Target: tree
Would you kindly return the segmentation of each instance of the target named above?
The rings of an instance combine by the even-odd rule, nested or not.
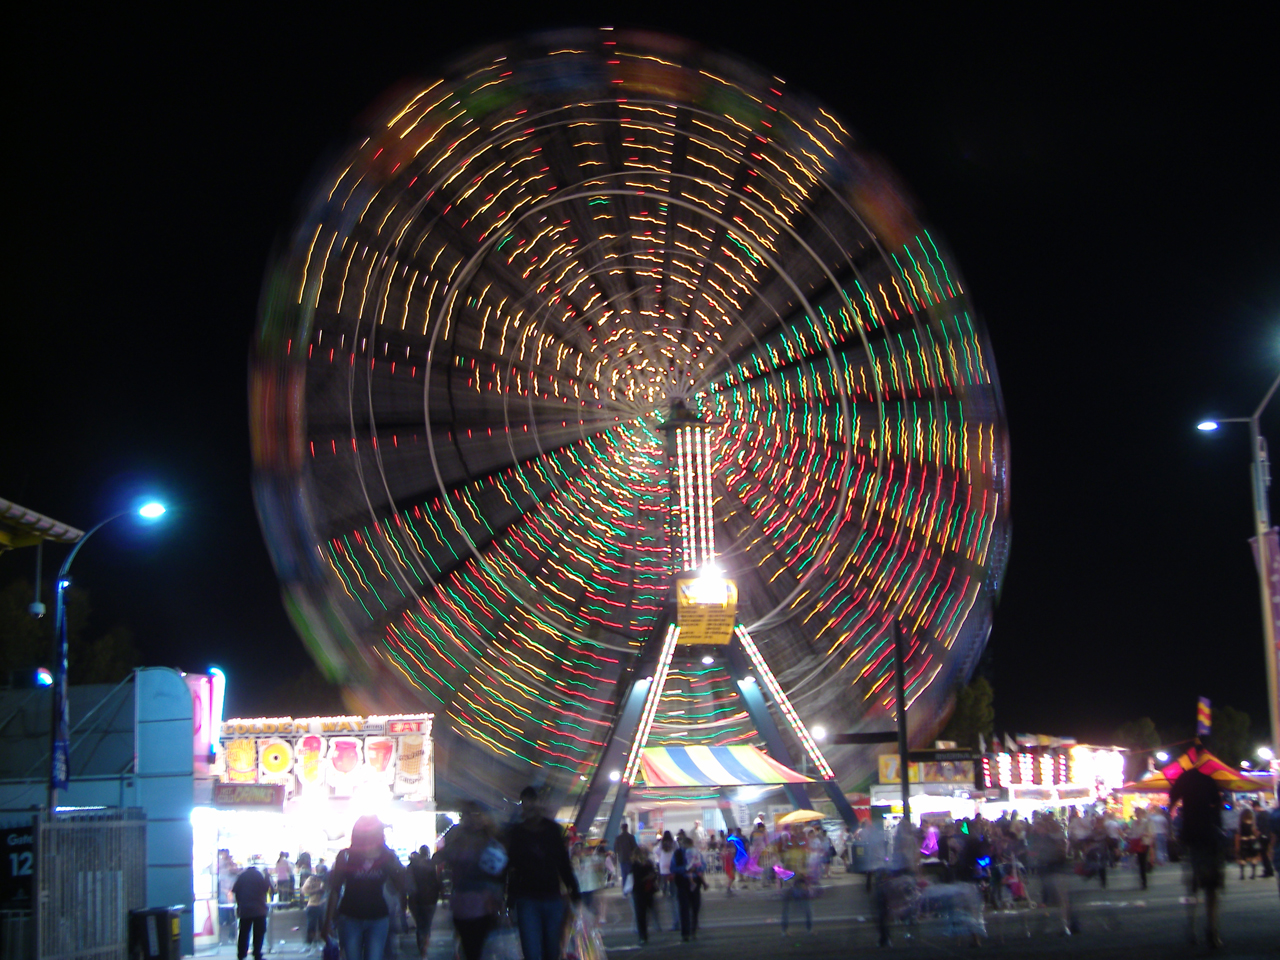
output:
[[[991,743],[994,720],[993,690],[986,678],[980,677],[957,691],[954,710],[939,739],[955,741],[961,748],[977,748],[979,733]]]
[[[1112,737],[1114,744],[1130,750],[1125,763],[1125,780],[1133,780],[1138,778],[1146,768],[1147,756],[1163,742],[1154,722],[1148,717],[1143,717],[1136,720],[1129,721],[1117,728]]]
[[[123,679],[140,663],[141,657],[128,628],[118,625],[99,636],[89,640],[91,607],[87,592],[72,586],[65,593],[68,647],[68,681],[73,684],[116,683]],[[46,583],[44,595],[48,602],[49,612],[41,618],[32,617],[28,608],[35,595],[31,581],[18,578],[0,589],[0,682],[7,682],[12,675],[31,671],[40,666],[52,668],[53,652],[53,585]]]
[[[1221,760],[1230,766],[1238,768],[1241,760],[1248,758],[1251,736],[1249,714],[1229,706],[1213,707],[1211,733],[1207,740],[1208,748]]]
[[[133,640],[132,632],[125,626],[116,626],[95,640],[79,644],[69,649],[68,679],[71,684],[118,683],[127,677],[140,662],[141,655]]]

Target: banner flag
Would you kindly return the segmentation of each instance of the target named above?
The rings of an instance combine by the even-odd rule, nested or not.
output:
[[[1208,698],[1202,697],[1198,699],[1197,712],[1197,736],[1208,736],[1211,731],[1211,704]]]
[[[1265,535],[1268,569],[1267,574],[1269,598],[1271,606],[1271,613],[1275,629],[1277,649],[1272,651],[1272,657],[1280,655],[1280,528],[1272,527]],[[1249,540],[1256,566],[1259,560],[1257,538],[1253,537]]]

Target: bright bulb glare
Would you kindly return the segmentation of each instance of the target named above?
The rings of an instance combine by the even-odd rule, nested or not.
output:
[[[729,586],[727,581],[719,577],[703,575],[695,579],[689,592],[689,596],[697,604],[715,604],[724,605],[728,603]]]
[[[1209,420],[1197,424],[1197,429],[1203,431],[1214,431],[1218,429],[1219,425],[1217,422]]]
[[[1161,762],[1166,762],[1169,760],[1169,756],[1165,751],[1160,751],[1156,753],[1156,759]]]
[[[141,507],[138,512],[143,517],[149,519],[154,519],[159,517],[165,513],[166,509],[164,505],[158,502],[149,502]]]
[[[53,678],[51,673],[47,668],[41,667],[36,670],[35,679],[38,686],[43,687],[48,687],[53,685]]]
[[[620,772],[616,770],[609,772],[608,778],[612,782],[618,782],[621,776]]]
[[[701,662],[705,665],[710,665],[714,663],[714,659],[711,655],[707,655],[703,657]]]
[[[825,726],[817,725],[811,728],[811,734],[814,739],[820,741],[825,739],[826,735]]]
[[[1256,752],[1258,757],[1264,760],[1271,761],[1274,757],[1274,752],[1270,747],[1264,746],[1260,746]]]

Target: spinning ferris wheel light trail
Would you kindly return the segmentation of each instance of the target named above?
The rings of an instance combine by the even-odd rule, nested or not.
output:
[[[431,709],[441,732],[442,778],[468,790],[500,791],[536,779],[567,791],[601,764],[635,681],[652,675],[671,619],[676,578],[711,565],[738,588],[737,634],[793,749],[821,757],[791,718],[867,728],[894,711],[890,624],[899,618],[913,637],[905,677],[914,730],[939,726],[951,687],[970,673],[986,639],[1007,552],[1008,456],[1000,393],[988,344],[955,265],[937,234],[920,221],[894,179],[828,108],[775,77],[677,38],[620,31],[577,30],[526,38],[473,56],[391,97],[318,181],[267,276],[250,380],[257,509],[292,618],[317,662],[372,709]],[[648,722],[651,743],[717,746],[750,743],[760,735],[725,660],[674,659]],[[840,778],[857,773],[866,757],[839,747],[824,759]]]

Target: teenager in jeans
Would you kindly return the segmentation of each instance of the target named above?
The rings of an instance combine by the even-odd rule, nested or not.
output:
[[[521,807],[520,818],[509,829],[505,837],[508,856],[508,897],[515,911],[524,960],[561,960],[561,939],[565,908],[562,885],[575,905],[581,898],[562,828],[541,812],[535,787],[526,787],[520,794]]]
[[[404,867],[384,842],[385,826],[374,816],[363,816],[357,820],[352,830],[350,847],[339,852],[329,876],[329,895],[324,934],[326,940],[336,925],[340,945],[346,960],[382,960],[390,924],[390,912],[383,890],[389,881],[403,904],[407,886]]]

